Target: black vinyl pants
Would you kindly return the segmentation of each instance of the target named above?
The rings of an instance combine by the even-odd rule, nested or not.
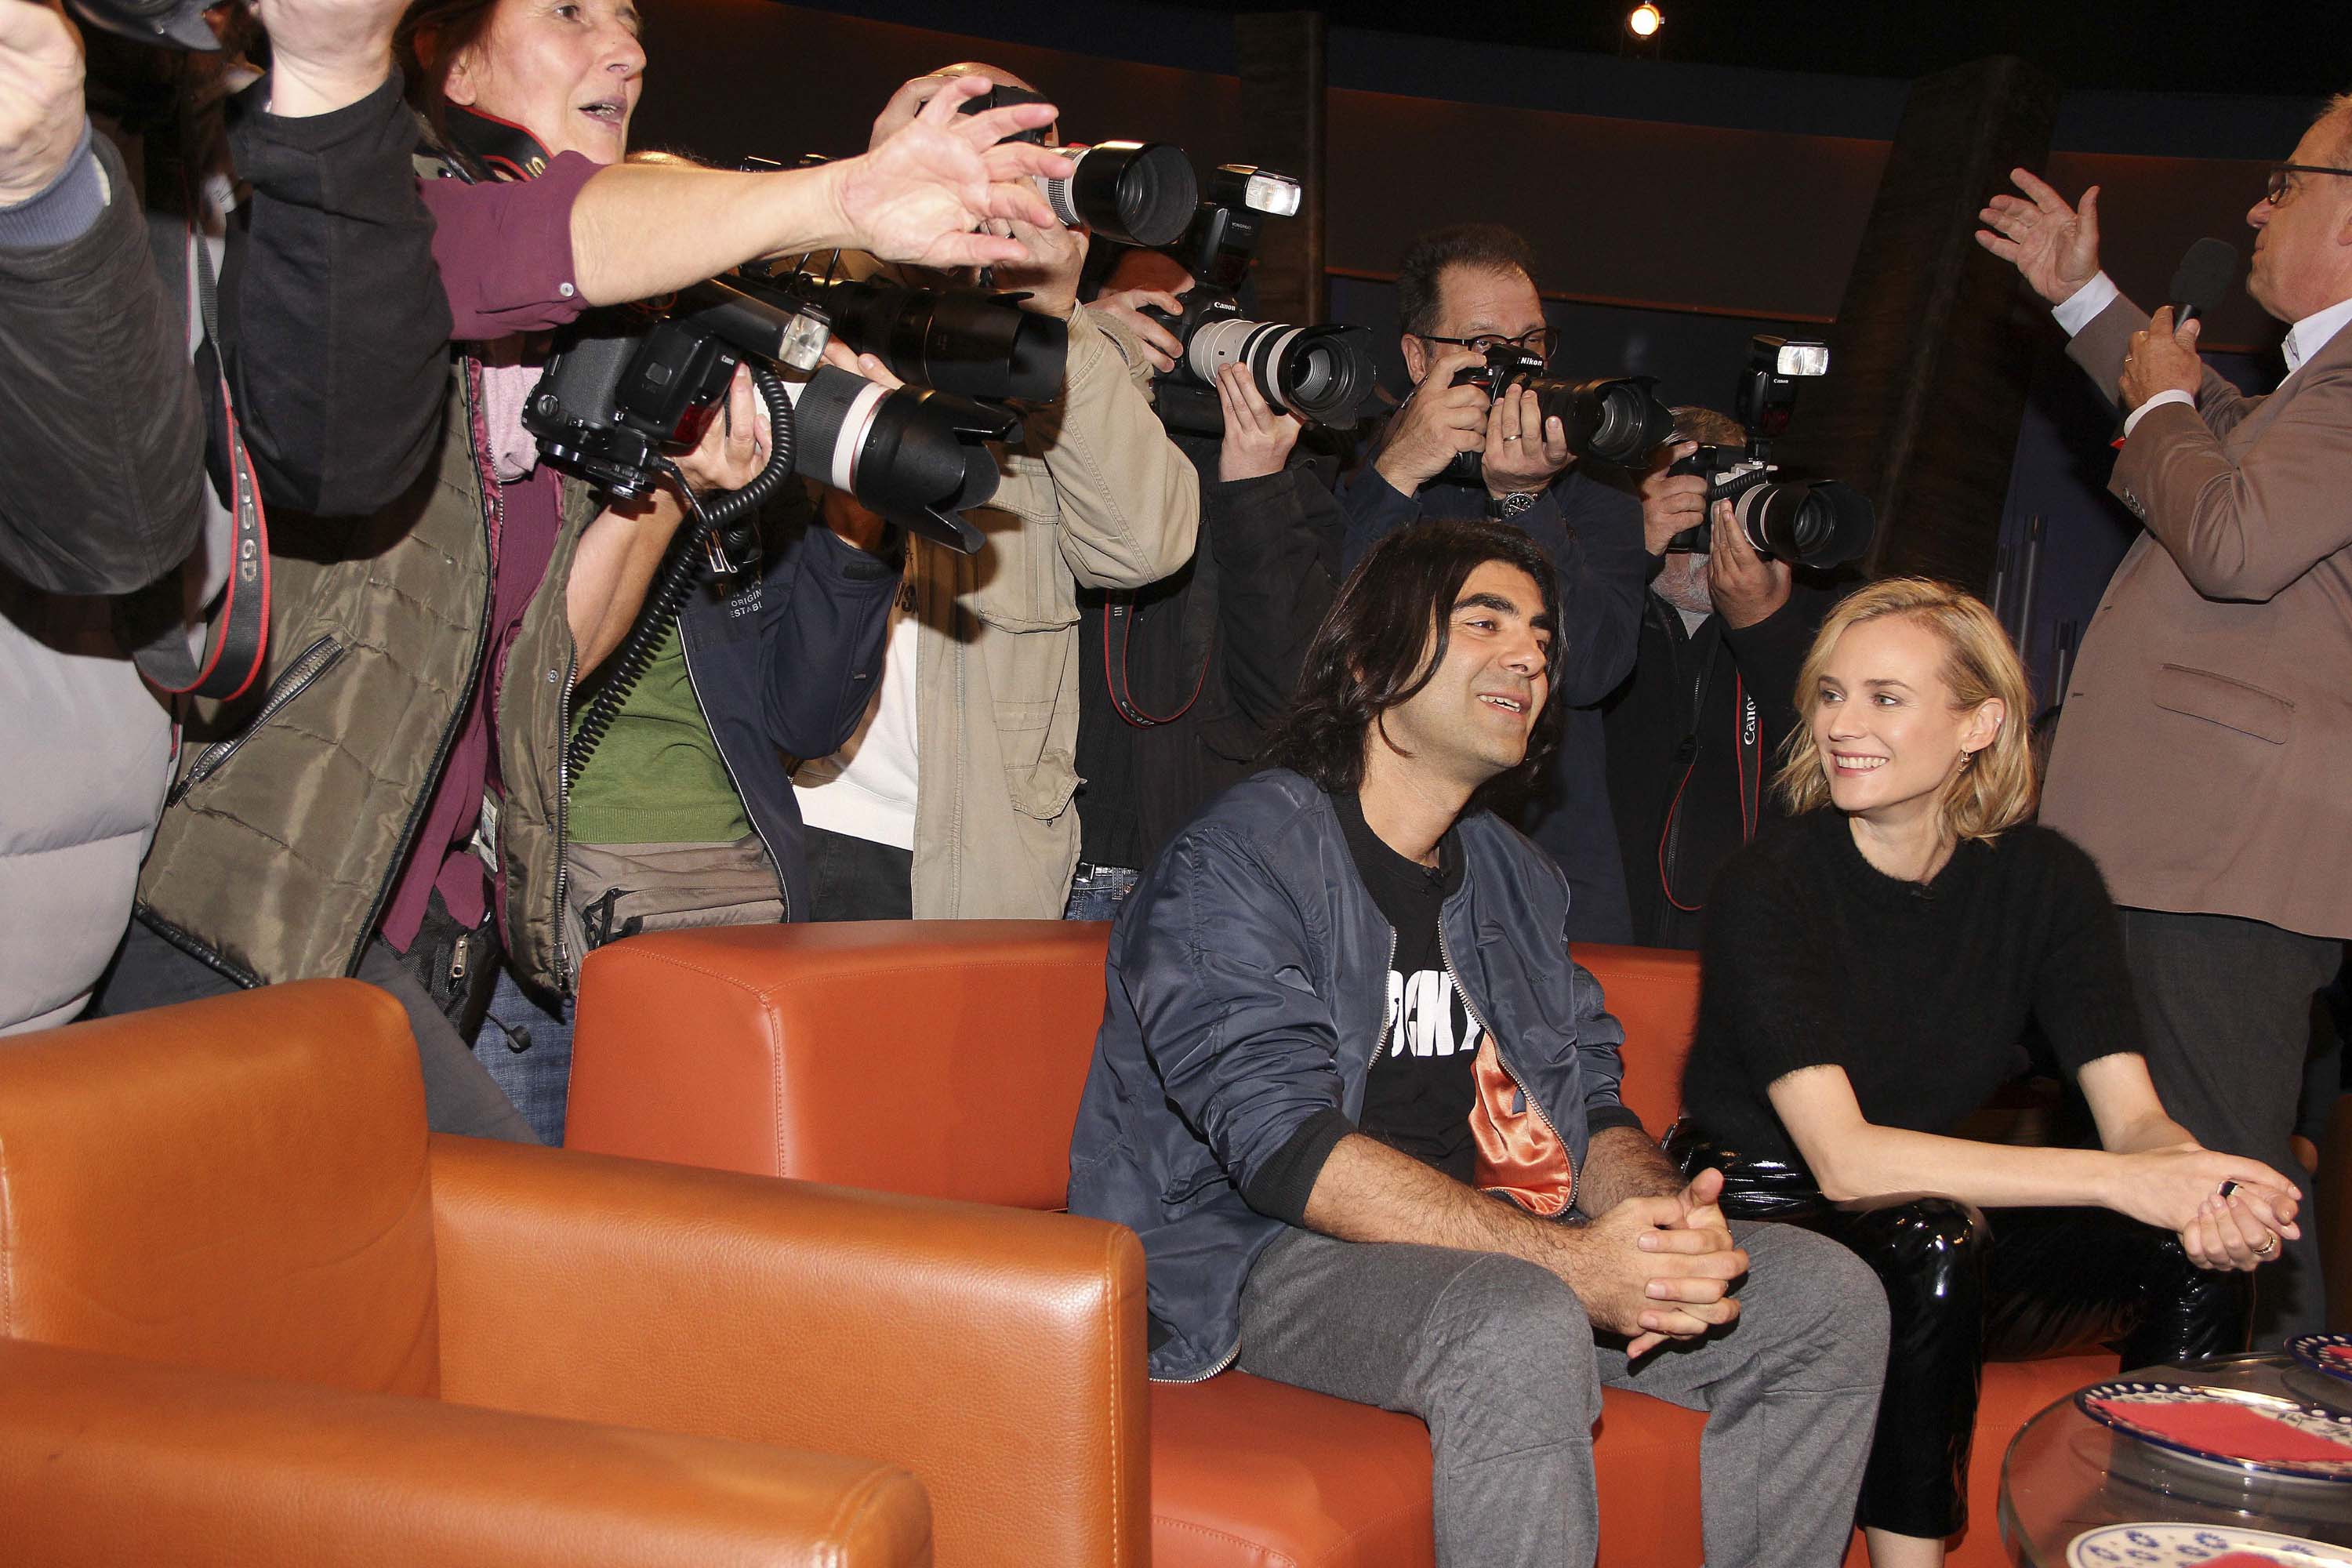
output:
[[[1684,1123],[1669,1135],[1667,1152],[1686,1174],[1711,1166],[1726,1174],[1722,1205],[1727,1216],[1797,1224],[1841,1242],[1872,1267],[1886,1289],[1890,1312],[1890,1363],[1857,1510],[1862,1525],[1911,1536],[1945,1539],[1965,1527],[1967,1477],[1984,1361],[2021,1360],[2102,1344],[2117,1344],[2126,1368],[2191,1360],[2246,1348],[2252,1308],[2251,1275],[2197,1268],[2174,1235],[2098,1208],[2009,1208],[1989,1216],[1968,1203],[1936,1195],[1832,1205],[1800,1163],[1741,1157]]]

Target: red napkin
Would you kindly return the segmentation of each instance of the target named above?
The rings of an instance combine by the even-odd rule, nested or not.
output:
[[[2262,1412],[2240,1405],[2201,1402],[2147,1403],[2110,1399],[2095,1402],[2106,1414],[2161,1437],[2213,1454],[2257,1463],[2352,1460],[2352,1441],[2333,1439],[2304,1432]]]
[[[2221,1557],[2205,1560],[2200,1568],[2281,1568],[2285,1560],[2266,1553],[2259,1553],[2249,1551],[2236,1551]]]

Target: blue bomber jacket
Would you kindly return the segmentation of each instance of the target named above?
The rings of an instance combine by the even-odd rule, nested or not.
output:
[[[1331,797],[1295,772],[1262,773],[1217,798],[1169,844],[1123,907],[1110,940],[1106,1011],[1073,1136],[1069,1209],[1130,1226],[1145,1246],[1154,1379],[1193,1382],[1224,1369],[1237,1353],[1241,1287],[1260,1252],[1285,1231],[1328,1148],[1353,1128],[1386,1027],[1387,973],[1396,938],[1358,873]],[[1486,1037],[1475,1060],[1476,1184],[1549,1216],[1568,1211],[1592,1131],[1638,1122],[1620,1101],[1622,1027],[1606,1013],[1599,983],[1567,953],[1568,883],[1552,858],[1489,813],[1477,812],[1457,824],[1465,875],[1440,914],[1444,961]]]

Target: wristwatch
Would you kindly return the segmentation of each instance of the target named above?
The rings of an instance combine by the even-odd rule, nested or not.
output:
[[[1498,521],[1508,521],[1534,507],[1541,493],[1538,489],[1530,491],[1508,492],[1496,496],[1489,494],[1487,507],[1488,516]]]

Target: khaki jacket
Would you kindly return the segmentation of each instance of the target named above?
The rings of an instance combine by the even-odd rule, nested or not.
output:
[[[2195,408],[2169,405],[2148,413],[2122,448],[2109,488],[2146,526],[2110,581],[2071,675],[2042,816],[2095,854],[2120,905],[2243,917],[2315,937],[2352,937],[2352,330],[2338,333],[2274,395],[2249,399],[2208,369]],[[2069,353],[2112,395],[2130,337],[2148,318],[2119,299],[2075,337]]]
[[[1079,850],[1075,758],[1079,698],[1076,586],[1139,588],[1171,574],[1192,558],[1201,506],[1196,471],[1163,432],[1149,402],[1150,362],[1117,321],[1082,308],[1072,321],[1064,397],[1028,410],[1023,443],[1000,453],[1001,485],[992,503],[966,514],[988,542],[971,557],[917,539],[907,569],[916,595],[919,781],[911,894],[916,918],[1057,918],[1063,910]]]
[[[176,943],[247,984],[354,973],[388,903],[488,649],[492,507],[479,422],[479,364],[457,357],[436,457],[408,496],[373,518],[273,517],[270,647],[262,679],[236,703],[195,703],[162,821],[140,881],[140,914]],[[508,952],[534,982],[556,989],[562,739],[576,658],[563,604],[572,554],[596,509],[585,488],[567,481],[557,548],[509,655],[495,726],[506,800],[499,816],[497,904]]]

